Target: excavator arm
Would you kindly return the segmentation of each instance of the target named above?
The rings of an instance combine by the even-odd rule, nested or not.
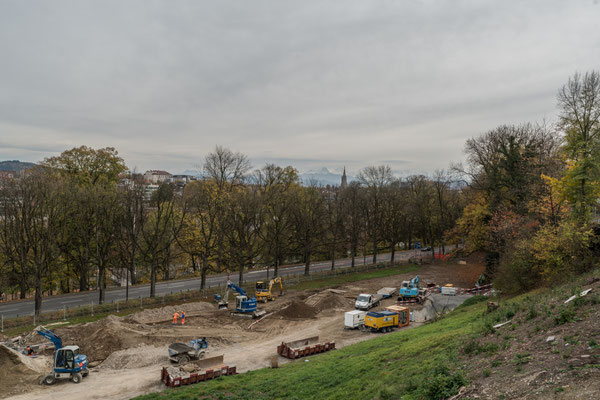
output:
[[[227,286],[227,287],[232,289],[242,296],[247,296],[247,294],[244,289],[243,289],[237,285],[230,281],[228,281]]]
[[[55,346],[56,350],[57,350],[63,347],[62,344],[62,339],[58,336],[44,327],[40,327],[37,331],[38,334],[46,338],[52,342]]]
[[[280,289],[280,295],[284,294],[283,293],[283,286],[281,277],[276,277],[270,281],[269,288],[269,295],[270,293],[271,295],[273,286],[279,283]]]

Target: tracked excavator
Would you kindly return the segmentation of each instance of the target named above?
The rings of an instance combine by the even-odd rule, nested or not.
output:
[[[258,302],[265,302],[275,300],[277,296],[283,295],[283,283],[281,277],[276,277],[271,280],[267,286],[266,282],[262,281],[256,281],[255,295]],[[280,288],[279,294],[273,293],[273,287],[278,284]]]

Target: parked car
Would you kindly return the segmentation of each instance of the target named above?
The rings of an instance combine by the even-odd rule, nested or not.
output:
[[[431,251],[431,247],[430,246],[426,246],[426,247],[421,248],[422,253],[423,252],[427,251]]]

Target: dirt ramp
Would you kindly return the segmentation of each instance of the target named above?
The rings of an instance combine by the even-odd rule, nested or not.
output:
[[[314,318],[318,312],[316,308],[309,305],[301,301],[294,300],[288,305],[284,308],[276,313],[274,315],[287,319],[295,319]]]
[[[20,393],[28,392],[32,387],[37,385],[40,374],[27,367],[21,360],[19,354],[12,350],[0,344],[0,398],[5,398]]]

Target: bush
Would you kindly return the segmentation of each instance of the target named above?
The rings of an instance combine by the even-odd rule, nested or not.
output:
[[[426,398],[432,400],[442,400],[457,394],[460,388],[466,384],[466,379],[460,371],[451,374],[450,371],[446,366],[439,366],[434,369],[433,373],[433,377],[425,382],[424,389]]]
[[[569,308],[565,307],[561,307],[561,308],[558,313],[554,317],[555,326],[556,325],[562,325],[568,322],[572,322],[574,320],[575,314],[573,310]]]

